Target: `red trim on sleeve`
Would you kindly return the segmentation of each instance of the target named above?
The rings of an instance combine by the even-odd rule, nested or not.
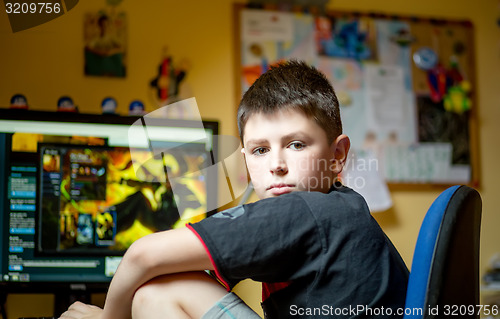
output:
[[[217,279],[226,289],[229,292],[231,290],[230,286],[223,278],[220,274],[220,273],[208,248],[202,238],[199,234],[191,225],[192,224],[187,224],[186,227],[191,230],[200,241],[205,249],[214,268]]]
[[[287,287],[291,284],[291,281],[286,282],[270,283],[268,283],[262,282],[262,300],[264,301],[273,293]]]

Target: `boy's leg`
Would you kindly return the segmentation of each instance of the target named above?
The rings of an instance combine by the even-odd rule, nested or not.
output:
[[[134,297],[132,309],[132,315],[133,319],[180,318],[200,318],[209,319],[217,318],[260,319],[260,317],[241,300],[235,294],[228,294],[224,287],[220,285],[217,281],[204,272],[191,272],[163,276],[156,278],[142,286],[136,293]]]
[[[132,307],[132,319],[178,318],[201,318],[216,302],[227,294],[226,289],[215,280],[207,274],[203,272],[190,272],[162,276],[155,278],[138,289],[134,297]]]

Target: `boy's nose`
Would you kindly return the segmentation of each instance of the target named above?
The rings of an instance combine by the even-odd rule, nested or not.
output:
[[[279,158],[275,158],[272,160],[271,169],[271,173],[274,174],[279,175],[283,175],[288,173],[288,168],[285,161],[283,159]]]

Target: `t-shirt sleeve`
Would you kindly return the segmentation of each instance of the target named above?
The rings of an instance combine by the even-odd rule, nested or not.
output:
[[[292,193],[275,198],[266,199],[250,204],[236,207],[218,213],[198,223],[189,226],[203,242],[211,258],[219,278],[230,288],[234,287],[239,281],[249,278],[257,281],[270,282],[282,282],[294,279],[306,263],[310,267],[314,267],[313,263],[317,260],[316,256],[321,253],[320,229],[306,202],[300,197]]]

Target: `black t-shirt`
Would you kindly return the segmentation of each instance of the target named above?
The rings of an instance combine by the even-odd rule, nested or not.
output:
[[[327,317],[350,318],[398,318],[397,314],[404,306],[408,276],[408,271],[400,256],[371,215],[363,198],[348,187],[333,188],[328,194],[316,192],[296,192],[229,209],[190,226],[202,240],[216,269],[217,276],[230,290],[240,281],[248,278],[265,283],[265,289],[271,289],[272,293],[262,303],[266,318]],[[272,292],[274,286],[282,289]]]

